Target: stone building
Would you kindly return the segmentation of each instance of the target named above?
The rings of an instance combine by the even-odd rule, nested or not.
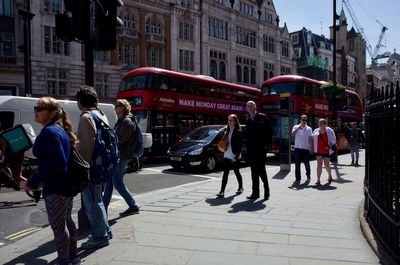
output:
[[[124,26],[117,29],[117,48],[112,51],[94,53],[94,85],[102,101],[112,101],[118,90],[118,84],[123,74],[132,69],[144,66],[154,66],[192,74],[208,75],[221,80],[259,87],[264,79],[281,74],[295,74],[296,70],[292,46],[286,25],[280,26],[273,1],[238,0],[163,0],[124,0],[124,6],[118,8],[118,16],[124,21]],[[60,98],[73,98],[77,88],[85,83],[84,56],[84,46],[76,42],[64,42],[56,37],[55,14],[64,12],[63,0],[42,0],[38,1],[30,1],[30,11],[35,15],[32,20],[31,33],[32,96],[48,95]],[[14,14],[6,19],[14,21],[14,30],[13,55],[16,61],[14,70],[8,66],[6,72],[0,58],[0,75],[11,76],[7,71],[11,71],[16,77],[7,84],[1,79],[0,87],[15,87],[15,94],[24,95],[23,80],[23,55],[15,49],[24,42],[17,10],[24,8],[24,0],[3,0],[13,5]],[[0,32],[4,35],[5,30],[0,25]],[[1,15],[0,21],[4,21]]]

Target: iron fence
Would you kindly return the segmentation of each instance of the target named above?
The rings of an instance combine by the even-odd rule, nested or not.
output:
[[[400,265],[400,163],[400,91],[399,82],[395,85],[393,84],[381,89],[373,90],[367,101],[366,111],[365,115],[367,144],[366,157],[365,192],[365,208],[367,220],[375,234],[386,249]]]

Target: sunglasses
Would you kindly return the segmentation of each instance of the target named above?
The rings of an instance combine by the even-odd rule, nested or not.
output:
[[[301,119],[301,121],[307,121],[307,119]]]
[[[34,107],[34,111],[39,112],[46,110],[50,110],[49,109],[45,107],[35,106]]]

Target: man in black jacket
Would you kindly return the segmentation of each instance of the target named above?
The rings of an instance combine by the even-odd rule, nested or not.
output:
[[[260,197],[259,184],[259,176],[264,184],[264,199],[269,200],[270,193],[266,170],[265,167],[265,163],[267,148],[272,144],[272,130],[271,123],[268,117],[264,114],[256,111],[256,104],[252,101],[248,101],[246,105],[248,114],[249,114],[246,123],[247,148],[248,156],[248,160],[251,169],[252,185],[252,194],[246,198],[251,199],[256,199]]]

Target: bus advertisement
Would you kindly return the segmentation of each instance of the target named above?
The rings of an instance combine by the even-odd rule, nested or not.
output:
[[[145,67],[132,70],[122,77],[117,98],[127,99],[130,103],[142,132],[152,133],[153,143],[150,156],[165,156],[167,149],[178,141],[191,130],[204,125],[219,124],[226,124],[227,116],[232,113],[237,114],[242,121],[246,116],[246,104],[248,100],[258,101],[261,89],[226,82],[205,76],[196,76],[153,67]]]
[[[272,148],[272,153],[279,153],[281,139],[285,139],[294,124],[298,124],[300,116],[305,113],[308,117],[308,125],[314,129],[318,124],[319,118],[327,118],[328,124],[336,133],[339,151],[348,150],[348,144],[345,135],[346,127],[349,127],[351,122],[356,122],[360,123],[362,121],[363,109],[361,100],[357,93],[349,90],[343,90],[329,91],[322,87],[326,82],[295,75],[282,75],[264,81],[261,91],[260,104],[260,111],[269,115],[274,125],[274,138]],[[286,104],[284,99],[288,99]]]

